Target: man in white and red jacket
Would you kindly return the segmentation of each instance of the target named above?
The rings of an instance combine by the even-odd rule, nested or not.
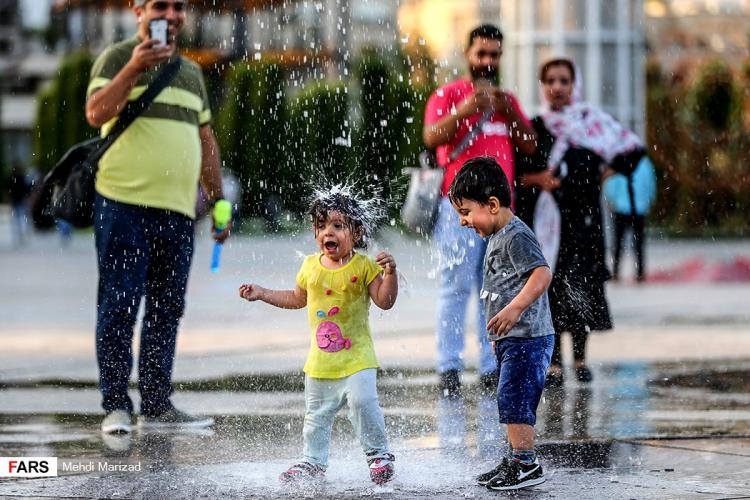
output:
[[[508,179],[514,179],[514,147],[526,154],[532,154],[536,146],[536,135],[514,96],[498,87],[499,65],[502,54],[503,34],[497,27],[492,25],[481,25],[470,32],[465,54],[468,70],[466,75],[437,89],[429,99],[426,107],[423,137],[426,147],[436,150],[437,162],[445,171],[437,220],[433,236],[440,256],[441,282],[437,322],[437,339],[438,351],[437,370],[441,377],[441,388],[444,395],[455,395],[460,393],[460,374],[464,367],[463,358],[465,319],[467,306],[472,294],[479,292],[482,279],[482,265],[486,243],[470,229],[461,227],[456,214],[446,196],[453,179],[463,163],[478,156],[491,156],[497,160]],[[477,321],[477,331],[480,347],[479,369],[481,382],[486,389],[494,390],[497,381],[496,364],[490,343],[486,339],[486,322],[480,306]]]

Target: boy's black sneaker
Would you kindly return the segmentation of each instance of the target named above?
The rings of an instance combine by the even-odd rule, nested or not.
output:
[[[500,463],[496,467],[491,470],[477,476],[476,479],[477,483],[482,486],[486,486],[492,479],[499,475],[504,473],[507,468],[509,467],[509,463],[508,459],[504,457]]]
[[[541,466],[538,459],[531,464],[526,465],[515,460],[510,460],[509,465],[505,472],[496,476],[487,483],[487,488],[500,491],[516,490],[540,484],[546,480]]]

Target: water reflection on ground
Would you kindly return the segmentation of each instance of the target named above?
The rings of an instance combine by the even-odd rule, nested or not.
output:
[[[616,447],[613,438],[625,438],[647,435],[652,430],[640,416],[647,407],[649,394],[645,386],[645,367],[641,365],[627,365],[612,371],[613,384],[597,385],[569,384],[565,386],[545,389],[543,401],[540,405],[536,429],[539,450],[547,459],[561,466],[594,468],[614,466],[620,461],[612,454]],[[453,458],[462,457],[493,461],[507,454],[509,446],[504,426],[498,423],[498,413],[495,395],[479,391],[470,397],[438,397],[436,411],[437,444],[445,455]],[[627,453],[629,463],[632,454]]]
[[[303,407],[301,399],[297,410],[280,412],[255,408],[255,414],[242,416],[216,415],[217,424],[211,429],[186,432],[135,432],[131,435],[104,436],[98,431],[99,415],[0,415],[0,456],[58,456],[72,461],[105,460],[140,461],[150,470],[168,470],[176,465],[245,460],[286,462],[298,458],[301,447]],[[538,412],[537,436],[540,452],[551,462],[570,467],[607,467],[633,463],[633,450],[624,450],[629,440],[725,432],[728,425],[735,432],[742,430],[730,410],[697,420],[681,405],[682,400],[663,389],[653,389],[648,381],[660,378],[656,367],[641,363],[626,363],[595,369],[595,382],[589,385],[578,384],[570,376],[563,387],[545,390]],[[436,388],[434,374],[389,373],[379,381],[382,402],[393,447],[397,452],[408,450],[435,450],[452,459],[491,463],[504,455],[508,446],[504,426],[499,425],[495,395],[481,390],[467,375],[462,396],[451,398],[442,396]],[[350,456],[357,461],[360,454],[349,423],[342,412],[334,426],[332,456]],[[739,410],[735,402],[731,411],[747,413],[750,403]],[[749,418],[745,418],[744,428],[747,433]]]

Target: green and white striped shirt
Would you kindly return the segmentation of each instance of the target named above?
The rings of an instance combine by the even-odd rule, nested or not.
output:
[[[205,85],[200,67],[193,62],[183,59],[183,63],[174,79],[156,98],[152,104],[127,128],[100,160],[96,181],[96,189],[101,195],[119,202],[174,211],[194,218],[197,188],[201,165],[201,145],[198,128],[210,123],[211,117]],[[106,48],[94,64],[87,93],[89,96],[109,83],[131,58],[133,50],[141,41],[137,36]],[[148,70],[142,75],[129,95],[129,101],[137,99],[154,79],[166,62]],[[105,137],[116,121],[117,116],[102,126],[101,133]]]

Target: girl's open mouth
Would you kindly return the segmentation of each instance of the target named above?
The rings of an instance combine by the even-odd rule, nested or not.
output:
[[[338,246],[339,245],[335,242],[331,241],[324,243],[324,247],[330,252],[334,252],[337,250]]]

